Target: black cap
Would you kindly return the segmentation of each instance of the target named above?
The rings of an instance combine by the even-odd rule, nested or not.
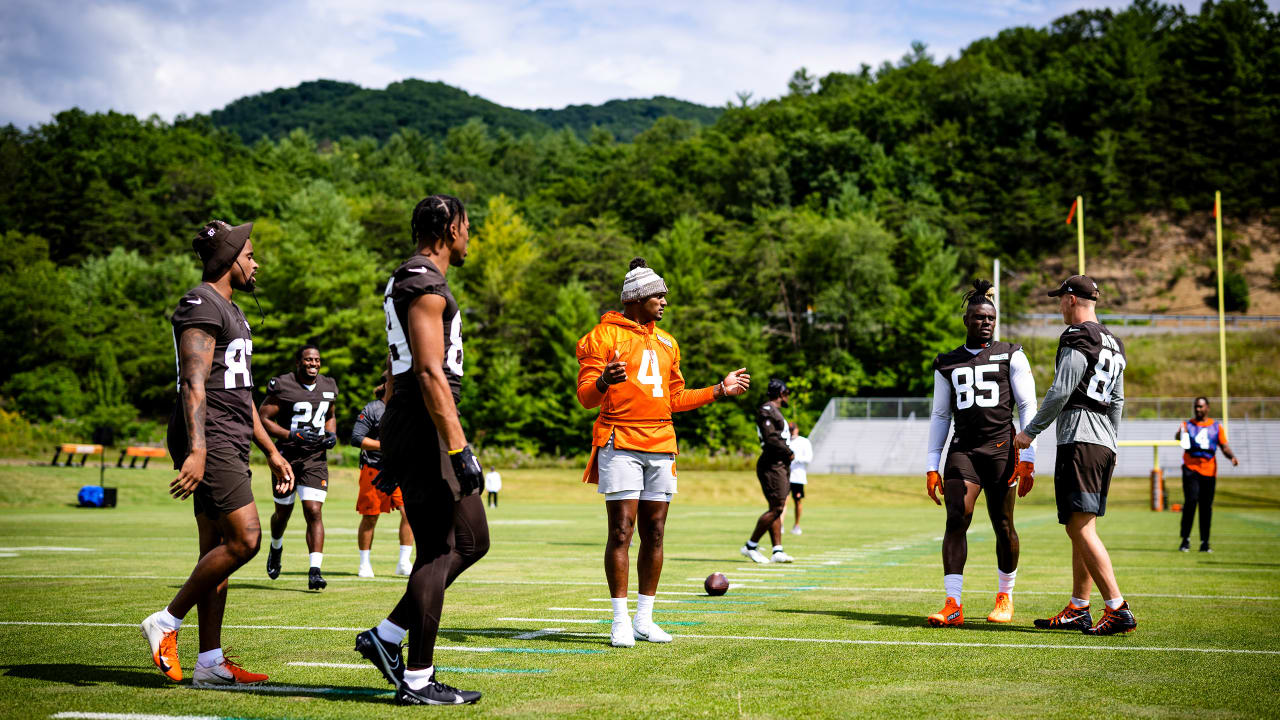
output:
[[[1068,293],[1083,299],[1096,301],[1098,296],[1098,287],[1095,281],[1086,275],[1074,275],[1064,280],[1059,287],[1047,293],[1049,297],[1057,297]]]
[[[771,399],[779,398],[782,395],[788,393],[789,389],[784,381],[778,378],[772,378],[769,382],[767,388],[767,396]]]
[[[204,266],[204,276],[206,280],[218,279],[231,267],[251,235],[253,223],[232,226],[222,220],[213,220],[198,231],[192,242],[192,247],[199,256]]]

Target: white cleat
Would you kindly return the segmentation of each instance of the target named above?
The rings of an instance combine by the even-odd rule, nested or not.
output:
[[[771,562],[776,563],[791,563],[795,560],[793,557],[783,551],[779,550],[772,553]]]
[[[610,644],[614,647],[634,647],[635,643],[636,637],[629,621],[613,621],[611,628],[611,637]]]
[[[399,563],[395,572],[396,576],[410,576],[413,569],[412,563]]]
[[[798,535],[797,536],[802,534],[802,529],[798,526],[794,526],[791,530],[791,534],[796,535]]]
[[[658,643],[670,643],[673,637],[651,621],[643,628],[638,624],[633,624],[633,632],[635,640],[639,640]]]
[[[761,564],[768,564],[769,560],[755,548],[750,548],[744,544],[740,551],[742,555],[750,559],[754,562]]]
[[[371,564],[360,564],[357,574],[359,578],[374,578],[375,576]]]

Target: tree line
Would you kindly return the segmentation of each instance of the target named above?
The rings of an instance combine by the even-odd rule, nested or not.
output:
[[[800,69],[784,97],[755,104],[746,96],[709,126],[668,117],[624,143],[605,130],[515,133],[472,119],[435,136],[404,128],[381,140],[366,135],[322,142],[304,130],[248,144],[203,116],[173,122],[70,110],[33,129],[0,128],[0,343],[0,397],[33,422],[64,416],[144,435],[162,425],[174,398],[174,359],[168,317],[181,293],[200,280],[189,237],[209,218],[255,223],[254,242],[262,267],[256,299],[237,296],[255,330],[255,382],[290,370],[295,348],[315,340],[340,388],[339,427],[345,429],[369,397],[386,352],[380,296],[389,272],[411,252],[409,213],[421,196],[442,191],[463,198],[473,223],[473,246],[467,265],[449,276],[465,315],[464,426],[480,442],[547,454],[575,454],[585,449],[592,413],[576,404],[574,344],[617,299],[629,259],[641,255],[667,280],[671,305],[662,325],[679,339],[689,384],[707,385],[744,363],[760,381],[749,398],[676,418],[683,445],[719,451],[755,446],[750,410],[769,376],[785,377],[794,388],[792,413],[807,426],[832,395],[928,394],[930,360],[962,339],[959,289],[995,256],[1029,267],[1068,242],[1061,220],[1072,197],[1081,193],[1091,200],[1090,243],[1101,247],[1143,210],[1202,211],[1207,191],[1222,188],[1235,212],[1263,214],[1280,205],[1280,19],[1257,0],[1205,3],[1198,14],[1143,0],[1121,11],[1080,11],[1042,28],[1013,28],[973,43],[956,58],[938,62],[919,44],[896,63],[815,78]],[[1006,293],[1006,310],[1017,306],[1017,290]]]

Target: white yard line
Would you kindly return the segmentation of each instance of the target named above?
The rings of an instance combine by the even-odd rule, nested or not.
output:
[[[547,635],[557,633],[563,631],[563,628],[544,628],[544,629],[523,633],[514,636],[513,639],[522,640],[530,640]]]
[[[50,715],[50,719],[59,720],[226,720],[218,716],[192,715],[175,715],[127,713],[86,712],[66,711]]]

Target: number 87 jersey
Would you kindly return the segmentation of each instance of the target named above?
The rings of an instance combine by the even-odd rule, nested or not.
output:
[[[976,448],[995,438],[1001,438],[1012,434],[1013,412],[1013,394],[1010,380],[1011,374],[1010,361],[1022,348],[1018,345],[994,340],[975,354],[963,345],[950,352],[938,355],[934,361],[934,370],[943,376],[951,387],[951,410],[955,425],[953,447]]]
[[[1069,326],[1060,337],[1058,353],[1060,359],[1064,349],[1075,350],[1086,358],[1086,372],[1064,406],[1062,412],[1075,408],[1081,408],[1105,415],[1109,411],[1114,388],[1121,380],[1126,364],[1123,343],[1098,322],[1087,321],[1076,325]]]

